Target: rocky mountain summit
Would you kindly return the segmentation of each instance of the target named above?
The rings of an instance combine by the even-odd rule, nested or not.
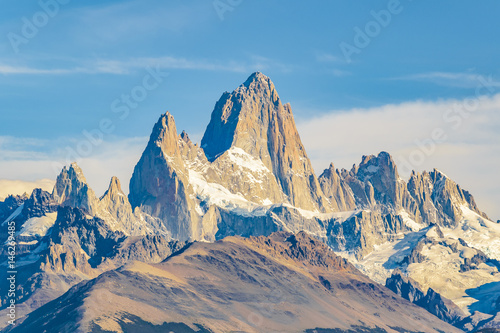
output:
[[[330,266],[368,280],[362,274],[427,310],[433,315],[464,330],[495,326],[500,308],[500,226],[479,209],[472,195],[440,171],[413,172],[407,181],[400,177],[395,162],[387,152],[362,157],[360,163],[349,170],[335,168],[333,163],[317,177],[296,128],[290,104],[282,102],[272,81],[261,73],[255,73],[232,92],[225,92],[217,102],[200,145],[192,142],[186,132],[178,132],[173,115],[168,112],[160,116],[151,133],[149,141],[130,178],[128,197],[122,190],[119,179],[113,177],[106,192],[99,198],[87,183],[82,170],[74,163],[61,170],[52,193],[36,189],[31,195],[11,196],[0,202],[0,220],[3,226],[15,221],[18,245],[19,289],[19,312],[22,317],[61,295],[63,300],[85,299],[94,304],[91,292],[94,285],[112,285],[114,289],[119,281],[128,285],[133,274],[127,271],[129,263],[158,272],[155,265],[180,250],[212,251],[204,242],[249,246],[261,255],[279,258],[281,263],[311,265],[326,272]],[[209,299],[215,298],[197,285],[185,286],[185,277],[175,276],[174,282],[147,283],[158,290],[166,286],[191,300],[201,291]],[[132,310],[133,306],[128,300],[124,308],[132,317],[121,320],[91,317],[85,324],[103,322],[99,327],[118,331],[128,319],[145,324],[144,314]],[[239,262],[237,275],[246,285],[262,276],[243,276],[246,269],[259,271],[252,262]],[[227,254],[225,249],[202,262],[212,268]],[[45,306],[28,318],[25,328],[40,323],[35,314],[44,314],[49,310]],[[171,315],[160,311],[154,321],[145,321],[159,325]],[[195,323],[207,327],[225,327],[219,317],[217,324],[205,326],[200,322],[185,321],[194,331]],[[333,283],[322,275],[313,277],[326,289]],[[57,303],[70,313],[81,310],[68,303]],[[212,304],[215,310],[205,309],[207,316],[220,315],[221,308]],[[303,318],[292,309],[300,302],[294,297],[293,306],[286,310],[298,318]],[[118,294],[120,300],[134,299],[132,294]],[[170,269],[160,274],[163,279],[172,279]],[[347,321],[339,326],[347,329],[356,323]],[[1,314],[6,313],[6,299],[2,298]],[[8,235],[0,233],[0,239],[5,243]],[[188,260],[184,255],[177,255],[175,260]],[[371,328],[378,326],[370,315]],[[51,320],[48,327],[61,327]],[[133,289],[145,295],[151,291]],[[332,256],[331,249],[344,258]],[[278,325],[270,317],[269,326]],[[191,253],[191,260],[202,260]],[[141,273],[140,280],[151,278]],[[233,236],[250,237],[248,241]],[[194,267],[203,270],[199,261]],[[239,248],[235,253],[248,253]],[[304,325],[304,330],[316,328]]]
[[[238,148],[263,165],[263,170],[273,174],[276,182],[272,182],[267,190],[268,199],[272,202],[279,202],[285,199],[292,205],[299,208],[324,212],[330,210],[329,204],[325,199],[296,128],[290,104],[283,105],[273,84],[270,79],[261,73],[254,73],[238,88],[234,92],[223,94],[216,105],[211,118],[201,142],[201,146],[210,161],[214,161],[220,155],[232,148]]]

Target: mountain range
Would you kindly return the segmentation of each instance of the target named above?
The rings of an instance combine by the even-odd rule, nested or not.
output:
[[[3,228],[15,221],[17,248],[17,326],[1,326],[8,332],[133,332],[137,331],[214,332],[438,332],[470,331],[500,327],[500,226],[479,209],[472,195],[439,170],[412,174],[407,181],[402,179],[391,156],[385,152],[364,157],[349,170],[335,168],[333,163],[317,177],[296,128],[290,104],[283,104],[272,81],[261,73],[254,73],[233,92],[225,92],[217,102],[200,145],[193,143],[186,132],[178,133],[173,116],[169,113],[162,114],[154,126],[148,143],[130,178],[128,197],[123,193],[119,179],[113,177],[106,192],[99,198],[90,187],[76,162],[64,168],[58,176],[52,194],[37,188],[30,195],[10,196],[0,203],[0,220]],[[9,312],[7,293],[9,285],[0,285],[3,317]],[[9,235],[1,232],[0,240],[6,243]],[[7,260],[1,264],[7,273]]]

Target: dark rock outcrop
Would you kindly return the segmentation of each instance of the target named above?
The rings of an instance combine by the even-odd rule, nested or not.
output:
[[[45,215],[48,213],[52,213],[57,211],[57,207],[58,205],[51,193],[38,189],[34,189],[29,198],[25,201],[22,213],[24,219],[28,219],[32,217],[40,217]]]
[[[450,300],[442,296],[431,288],[428,289],[425,295],[418,283],[412,279],[403,275],[401,271],[395,270],[390,278],[387,279],[386,283],[386,287],[393,291],[393,292],[415,304],[425,309],[442,320],[451,324],[457,324],[466,317],[464,312]]]

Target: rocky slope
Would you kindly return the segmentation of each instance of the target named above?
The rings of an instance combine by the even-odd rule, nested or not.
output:
[[[237,331],[252,332],[309,332],[329,329],[336,332],[422,332],[460,332],[453,327],[441,321],[424,310],[393,294],[383,287],[373,283],[345,260],[337,256],[322,243],[302,232],[296,235],[288,233],[276,233],[268,237],[248,238],[230,237],[216,243],[194,243],[183,251],[158,264],[152,265],[133,262],[117,270],[107,272],[90,281],[78,284],[64,295],[29,315],[25,321],[9,332],[55,331],[60,332],[121,332],[140,328],[144,331],[221,332]]]
[[[12,214],[13,214],[22,206],[24,202],[27,198],[26,194],[21,196],[19,195],[10,195],[6,197],[4,201],[0,201],[0,221],[6,221],[7,219],[11,219],[13,218]],[[20,213],[21,208],[18,213]]]

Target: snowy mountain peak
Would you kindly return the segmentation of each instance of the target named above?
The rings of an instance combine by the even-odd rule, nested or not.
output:
[[[107,196],[124,195],[123,190],[122,192],[121,185],[119,179],[115,176],[114,175],[111,179],[109,186],[107,190],[101,198],[102,201],[102,198]]]
[[[330,208],[323,195],[295,125],[290,105],[284,106],[281,101],[271,80],[261,73],[254,73],[239,87],[231,93],[224,93],[216,104],[201,143],[203,149],[209,161],[214,161],[232,147],[238,147],[254,158],[262,161],[263,165],[274,174],[277,183],[292,205],[314,211],[328,211]]]
[[[192,142],[191,141],[187,133],[183,130],[181,134],[180,133],[180,138],[186,143],[188,144]]]
[[[337,173],[335,167],[333,163],[330,163],[330,164],[328,168],[324,170],[323,175],[330,177],[334,174],[336,174]]]
[[[485,213],[481,212],[478,208],[473,197],[468,191],[464,190],[457,184],[443,173],[436,169],[434,171],[412,174],[408,182],[407,187],[411,195],[416,201],[419,208],[420,214],[425,221],[436,221],[443,226],[456,226],[463,216],[462,207],[466,207],[484,218],[488,218]]]
[[[327,199],[328,199],[333,210],[338,211],[350,211],[356,209],[356,203],[352,191],[344,180],[339,171],[335,169],[334,165],[332,162],[327,169],[325,169],[318,179],[322,190]]]
[[[148,232],[150,228],[146,224],[142,218],[140,210],[133,211],[132,207],[127,197],[122,191],[120,182],[117,177],[113,176],[111,179],[108,189],[100,199],[99,206],[99,210],[96,215],[106,221],[107,225],[114,231],[120,231],[127,235],[143,235]]]
[[[440,177],[448,178],[448,176],[443,172],[435,168],[434,167],[433,172],[436,174],[442,176]]]
[[[168,111],[162,115],[161,115],[154,127],[150,137],[149,145],[154,145],[161,148],[162,152],[167,156],[173,157],[179,154],[179,151],[177,143],[177,131],[174,118]]]
[[[342,172],[343,177],[352,189],[356,198],[358,205],[365,207],[374,207],[378,205],[386,205],[397,211],[401,209],[407,203],[412,200],[406,190],[406,184],[400,179],[396,165],[391,156],[386,152],[380,152],[377,156],[371,155],[362,157],[362,162],[358,165],[354,165],[349,173]]]
[[[284,113],[284,109],[273,84],[269,78],[260,73],[254,73],[240,86],[231,93],[224,93],[216,104],[209,123],[202,139],[201,144],[209,160],[213,160],[232,146],[237,146],[252,154],[254,153],[252,146],[257,145],[257,149],[263,152],[254,151],[258,154],[263,153],[266,147],[260,147],[267,145],[267,140],[269,128],[278,117]]]
[[[272,85],[274,87],[273,83],[269,77],[260,72],[253,72],[247,79],[242,85],[242,86],[249,87],[253,84],[254,84],[258,82],[262,84],[266,84],[270,86]]]
[[[379,172],[388,177],[398,180],[399,176],[396,165],[390,154],[386,152],[380,152],[377,156],[371,155],[362,157],[362,160],[356,171],[359,178],[363,179],[372,175]]]
[[[67,170],[65,166],[58,176],[52,193],[56,201],[63,206],[69,206],[82,209],[88,214],[93,215],[97,212],[98,200],[93,190],[88,185],[81,169],[76,163],[72,163]]]
[[[81,181],[85,183],[86,183],[86,179],[81,168],[78,166],[76,162],[72,162],[69,167],[68,173],[75,176],[76,177]]]
[[[245,95],[254,95],[268,99],[272,102],[282,104],[279,101],[279,97],[274,84],[269,77],[259,72],[256,72],[249,77],[242,85],[235,90],[235,92]]]

